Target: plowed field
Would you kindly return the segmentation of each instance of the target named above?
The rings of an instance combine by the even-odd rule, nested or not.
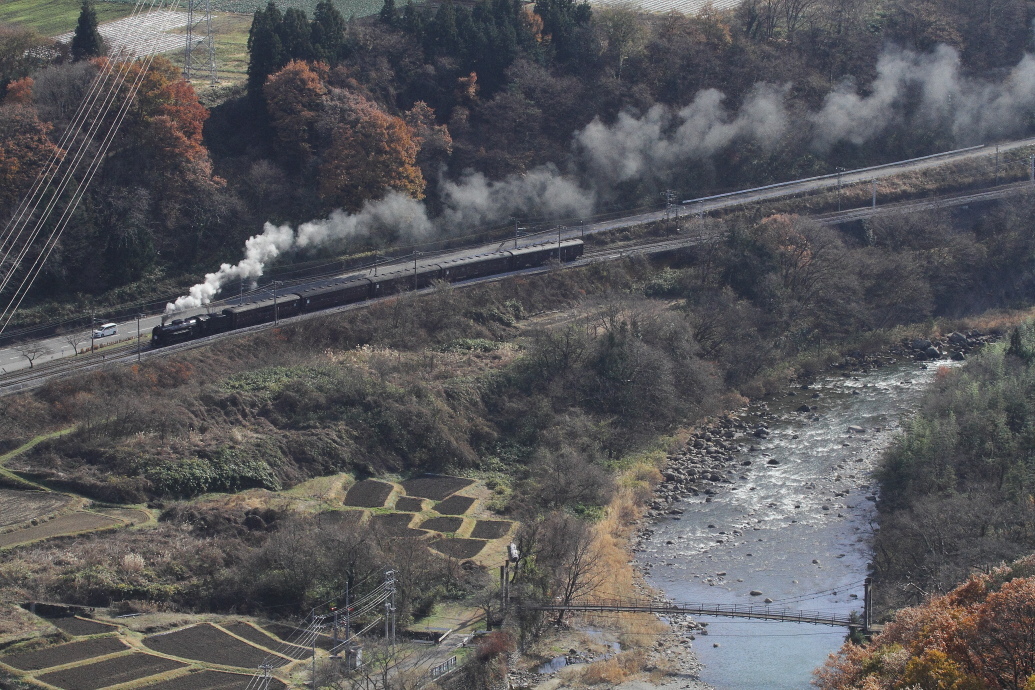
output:
[[[91,664],[80,665],[75,667],[38,676],[39,680],[66,690],[96,690],[181,668],[186,668],[185,664],[160,657],[139,653],[135,653],[115,658]]]
[[[452,496],[434,506],[435,511],[444,515],[462,515],[467,512],[476,500],[472,498],[463,496]]]
[[[513,524],[512,522],[508,521],[479,520],[476,524],[470,536],[475,539],[494,539],[501,538],[509,532]]]
[[[252,676],[205,670],[146,686],[146,690],[247,690],[252,680]],[[287,686],[274,678],[267,687],[271,690],[283,690]]]
[[[364,480],[357,483],[350,488],[345,497],[344,504],[348,506],[365,507],[382,507],[393,490],[392,485],[374,480]]]
[[[117,626],[96,621],[72,617],[66,617],[64,618],[52,618],[48,619],[49,622],[67,633],[74,636],[84,636],[116,631]]]
[[[55,512],[66,506],[73,500],[69,497],[62,494],[49,492],[6,489],[0,489],[0,528],[13,526],[28,522],[33,519]]]
[[[407,480],[401,483],[407,494],[411,496],[417,496],[434,500],[441,500],[445,499],[454,493],[474,483],[474,480],[459,477],[441,476],[425,476]]]
[[[241,641],[209,624],[203,624],[169,633],[152,636],[144,639],[145,646],[157,652],[181,658],[241,668],[256,668],[269,656],[268,652]]]
[[[33,671],[81,661],[91,658],[127,650],[128,648],[122,641],[115,637],[105,637],[59,645],[29,652],[0,657],[0,662],[24,671]]]
[[[63,536],[115,526],[123,524],[120,520],[89,512],[77,511],[56,518],[38,526],[15,530],[5,534],[0,534],[0,548],[58,536]]]
[[[482,540],[457,538],[449,538],[436,541],[431,544],[432,548],[448,556],[459,559],[466,559],[473,558],[479,554],[485,546],[486,542]]]

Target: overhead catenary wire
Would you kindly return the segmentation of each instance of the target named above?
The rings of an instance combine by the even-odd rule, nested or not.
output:
[[[86,192],[140,88],[153,60],[158,44],[156,35],[146,56],[139,63],[138,71],[117,112],[102,140],[82,179],[72,193],[72,197],[34,262],[0,316],[0,333],[5,329],[37,278]],[[110,111],[135,62],[123,61],[119,76],[113,82],[108,92],[112,94],[96,117],[76,159],[52,198],[53,203],[70,183],[75,171],[85,156],[86,147],[95,139],[97,130]],[[25,244],[18,260],[19,264],[53,210],[55,204],[51,203],[37,224],[32,237]],[[13,266],[0,287],[5,287],[14,271]],[[169,6],[175,9],[179,0],[172,0]],[[164,0],[157,0],[158,7]]]
[[[109,77],[113,74],[116,67],[126,62],[116,58],[126,50],[114,40],[107,60],[102,66],[83,99],[72,120],[63,134],[48,163],[37,177],[36,181],[5,228],[3,242],[0,242],[0,254],[18,246],[18,240],[30,222],[59,171],[64,170],[62,181],[71,173],[71,167],[63,164],[75,159],[77,150],[84,150],[92,141],[78,138],[84,125],[88,120]],[[92,122],[99,123],[108,112],[102,104]],[[136,19],[147,0],[138,0],[131,16]],[[150,6],[144,16],[150,16],[156,4],[165,0],[150,0]],[[128,25],[116,35],[122,36],[131,30]],[[59,195],[51,194],[51,203],[57,199]],[[9,241],[12,247],[5,250]],[[107,92],[112,93],[110,86]]]

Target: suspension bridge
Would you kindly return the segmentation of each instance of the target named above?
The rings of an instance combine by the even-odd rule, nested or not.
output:
[[[526,610],[549,612],[620,613],[646,613],[664,616],[683,615],[699,617],[706,616],[754,619],[842,627],[865,632],[876,632],[879,627],[871,625],[871,580],[867,577],[864,583],[863,615],[820,611],[800,610],[769,604],[724,604],[654,601],[639,599],[616,599],[597,601],[584,601],[565,603],[510,599],[510,603]]]

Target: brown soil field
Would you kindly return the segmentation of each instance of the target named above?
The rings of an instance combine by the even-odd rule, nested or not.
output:
[[[249,624],[244,621],[218,625],[220,627],[233,634],[272,651],[280,651],[285,644],[284,642]]]
[[[209,624],[202,624],[170,633],[156,635],[144,639],[144,645],[157,652],[181,658],[241,668],[257,668],[270,654],[265,651],[237,639]]]
[[[119,520],[98,514],[81,511],[76,511],[56,518],[38,526],[17,530],[4,534],[0,534],[0,548],[6,547],[53,537],[70,535],[124,524]]]
[[[440,552],[448,556],[459,559],[467,559],[476,557],[482,550],[487,542],[476,539],[448,538],[438,540],[432,543],[431,547]]]
[[[252,676],[205,670],[146,686],[147,690],[246,690],[252,680]],[[280,681],[273,679],[268,687],[272,690],[282,690],[287,687]]]
[[[453,533],[459,530],[463,523],[463,519],[458,517],[438,517],[427,520],[420,525],[420,528],[443,533]]]
[[[435,506],[434,510],[439,513],[445,515],[463,515],[473,504],[476,499],[463,496],[453,496],[442,501]]]
[[[423,509],[423,499],[415,497],[401,497],[396,501],[395,509],[400,511],[415,512],[421,512]]]
[[[495,539],[503,537],[512,529],[513,522],[506,521],[478,520],[470,536],[475,539]]]
[[[186,667],[186,665],[176,661],[142,653],[133,653],[128,655],[41,675],[36,679],[67,690],[96,690]]]
[[[354,526],[359,525],[367,511],[357,510],[332,510],[317,514],[318,521],[322,524],[332,526]]]
[[[427,532],[417,529],[408,528],[409,523],[413,520],[415,514],[409,513],[389,513],[391,514],[373,515],[371,518],[371,523],[383,530],[385,534],[395,537],[410,537],[417,538],[425,536]]]
[[[70,635],[77,636],[93,635],[103,633],[116,631],[117,626],[101,622],[73,617],[66,617],[62,618],[48,618],[47,621]]]
[[[363,480],[352,486],[347,493],[344,500],[344,505],[360,507],[382,507],[393,490],[393,486],[384,482],[373,480]]]
[[[447,476],[425,476],[407,480],[401,483],[407,494],[411,496],[417,496],[434,500],[443,500],[458,491],[474,483],[474,480],[464,478]]]
[[[117,652],[124,651],[129,648],[117,637],[102,637],[78,642],[74,642],[23,653],[0,657],[0,662],[23,671],[33,671],[76,662]]]
[[[33,519],[53,513],[67,506],[74,499],[62,494],[49,492],[7,489],[0,488],[0,528],[13,526],[28,522]]]

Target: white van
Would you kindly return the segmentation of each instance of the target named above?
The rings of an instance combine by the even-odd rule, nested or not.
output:
[[[113,323],[105,323],[93,332],[93,338],[101,338],[111,336],[117,334],[117,324]]]

